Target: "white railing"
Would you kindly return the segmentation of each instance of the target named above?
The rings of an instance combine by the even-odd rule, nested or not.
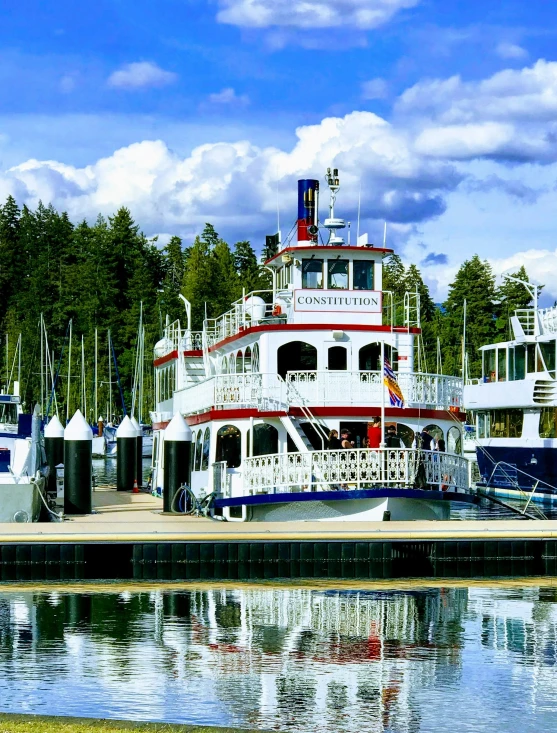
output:
[[[233,336],[254,325],[265,323],[288,323],[288,314],[281,309],[280,313],[274,303],[254,303],[254,298],[263,300],[275,298],[289,306],[292,296],[291,291],[281,291],[263,290],[250,292],[249,294],[233,303],[232,308],[221,316],[215,319],[208,319],[204,322],[204,326],[208,345],[210,346],[226,338]]]
[[[463,492],[468,490],[468,461],[462,457],[451,454],[411,449],[359,449],[266,455],[245,459],[242,465],[244,494],[293,492],[317,490],[341,490],[370,489],[383,487],[404,488],[424,488]]]
[[[306,404],[311,406],[350,405],[354,404],[360,406],[373,405],[377,406],[381,404],[381,390],[385,390],[384,401],[389,405],[388,391],[382,383],[382,374],[378,371],[299,371],[288,373],[286,380],[304,400]],[[445,409],[462,405],[462,382],[460,378],[441,375],[412,373],[398,373],[397,379],[403,394],[406,406],[419,406],[431,409]],[[288,402],[292,402],[289,394],[287,393]]]
[[[191,331],[181,328],[180,321],[176,320],[165,328],[164,337],[156,348],[155,353],[155,358],[160,358],[174,351],[179,352],[197,350],[201,350],[203,345],[203,331]]]
[[[174,393],[179,402],[177,406],[185,413],[199,412],[212,408],[220,409],[232,406],[257,409],[287,411],[290,407],[343,406],[355,405],[380,408],[381,400],[381,389],[385,390],[384,399],[388,407],[389,403],[388,391],[381,383],[381,374],[377,372],[306,372],[288,372],[286,381],[281,380],[279,375],[258,373],[217,375],[184,389],[178,390]],[[398,380],[404,396],[406,406],[445,410],[462,404],[462,380],[455,377],[411,373],[398,375]]]
[[[230,374],[213,376],[190,387],[176,391],[174,395],[177,402],[176,406],[185,414],[204,411],[211,408],[222,409],[233,407],[280,411],[285,411],[289,408],[285,400],[285,384],[274,374],[251,373],[249,374]]]

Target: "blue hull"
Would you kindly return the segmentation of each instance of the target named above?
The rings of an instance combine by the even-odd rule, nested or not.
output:
[[[557,494],[557,448],[531,448],[508,446],[490,446],[485,449],[477,448],[477,458],[479,471],[482,478],[480,484],[494,490],[501,489],[521,489],[525,491],[531,491],[538,481],[536,493]],[[500,463],[506,464],[501,466],[496,465]]]

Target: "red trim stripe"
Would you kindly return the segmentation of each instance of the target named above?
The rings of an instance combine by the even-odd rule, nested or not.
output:
[[[178,358],[178,354],[177,349],[159,358],[154,360],[153,363],[155,367],[161,366],[173,360]]]
[[[358,325],[352,324],[347,326],[337,323],[328,323],[324,324],[271,324],[248,327],[238,333],[226,338],[210,347],[209,351],[213,352],[234,341],[254,333],[288,331],[294,332],[301,331],[343,330],[348,332],[409,333],[417,334],[421,333],[421,329],[412,327],[412,328],[381,326],[374,326]]]
[[[267,264],[286,253],[297,252],[322,250],[324,253],[328,251],[366,251],[374,253],[390,254],[394,252],[393,249],[377,247],[366,247],[350,245],[342,245],[332,246],[304,244],[298,246],[288,247],[282,250],[264,263]]]

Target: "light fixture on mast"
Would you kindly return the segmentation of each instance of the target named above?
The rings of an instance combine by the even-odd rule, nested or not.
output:
[[[345,220],[340,218],[335,218],[334,213],[334,207],[338,191],[340,188],[340,181],[337,168],[332,169],[327,167],[325,179],[329,187],[330,192],[329,217],[324,222],[324,227],[329,230],[329,237],[328,244],[332,246],[340,246],[345,244],[344,238],[336,235],[336,230],[345,228],[346,224]]]

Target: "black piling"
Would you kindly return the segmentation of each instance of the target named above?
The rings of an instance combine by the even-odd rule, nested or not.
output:
[[[128,416],[126,416],[116,431],[117,447],[117,485],[116,487],[118,491],[132,491],[134,487],[134,483],[136,476],[136,444],[137,432]]]
[[[64,428],[55,414],[44,429],[44,440],[46,457],[49,470],[47,485],[47,492],[56,494],[56,466],[64,463]]]
[[[93,433],[82,414],[78,409],[65,429],[64,434],[64,513],[69,514],[89,514],[92,510],[92,445]]]
[[[179,488],[184,485],[190,485],[191,472],[190,459],[192,433],[181,414],[177,413],[164,431],[164,470],[163,493],[163,512],[177,512],[178,492]]]
[[[141,426],[135,417],[131,417],[131,422],[133,426],[136,430],[137,435],[136,440],[136,477],[138,485],[138,489],[142,487],[142,476],[143,468],[142,463],[143,443]]]

